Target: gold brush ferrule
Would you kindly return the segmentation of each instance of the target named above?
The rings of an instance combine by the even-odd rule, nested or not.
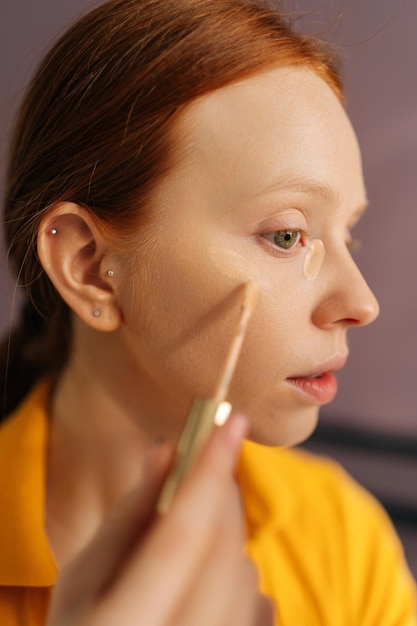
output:
[[[231,404],[224,401],[220,402],[213,399],[197,399],[193,402],[177,447],[177,453],[171,470],[164,484],[160,493],[157,505],[157,512],[163,514],[167,513],[169,509],[178,486],[211,434],[216,423],[220,424],[225,422],[231,411]]]

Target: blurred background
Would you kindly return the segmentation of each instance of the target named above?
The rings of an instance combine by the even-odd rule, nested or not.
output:
[[[329,39],[338,45],[343,60],[348,110],[361,142],[370,208],[353,234],[363,242],[356,259],[381,304],[381,316],[371,327],[354,331],[350,340],[351,356],[347,366],[339,375],[340,389],[337,400],[323,411],[319,427],[305,447],[336,458],[357,478],[379,497],[389,512],[403,540],[410,566],[417,577],[417,367],[417,248],[416,244],[417,218],[417,3],[413,0],[288,0],[283,6],[300,15],[299,28]],[[5,156],[13,117],[25,87],[39,59],[71,20],[98,2],[83,0],[0,0],[0,193],[3,194]],[[3,241],[0,248],[0,331],[4,332],[18,310],[18,295],[8,274]]]

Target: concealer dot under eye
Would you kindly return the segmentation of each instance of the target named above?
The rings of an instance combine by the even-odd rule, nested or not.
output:
[[[323,241],[319,239],[315,239],[311,241],[309,248],[307,252],[304,260],[303,271],[304,277],[308,280],[315,280],[317,277],[323,264],[324,259],[325,255],[325,249]]]

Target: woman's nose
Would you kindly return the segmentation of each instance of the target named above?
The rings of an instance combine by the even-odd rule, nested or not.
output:
[[[328,262],[325,291],[321,300],[314,312],[314,324],[323,327],[330,327],[335,324],[350,326],[362,326],[372,323],[379,314],[379,303],[349,253],[343,259],[339,259],[337,263]]]

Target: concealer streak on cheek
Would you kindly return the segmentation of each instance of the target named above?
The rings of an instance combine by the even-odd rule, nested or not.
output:
[[[208,248],[207,257],[210,261],[211,266],[219,273],[229,278],[234,279],[239,273],[239,269],[242,260],[241,255],[233,250],[227,248],[219,245],[209,245]]]
[[[323,263],[325,254],[325,249],[322,240],[318,239],[313,239],[311,243],[304,260],[303,271],[304,277],[308,280],[315,280],[319,273]]]
[[[210,264],[214,271],[223,277],[226,281],[230,281],[230,285],[227,289],[232,289],[240,284],[249,280],[255,280],[261,288],[265,282],[267,285],[267,279],[260,271],[259,267],[246,256],[232,249],[215,245],[209,246],[206,258],[210,260]]]

